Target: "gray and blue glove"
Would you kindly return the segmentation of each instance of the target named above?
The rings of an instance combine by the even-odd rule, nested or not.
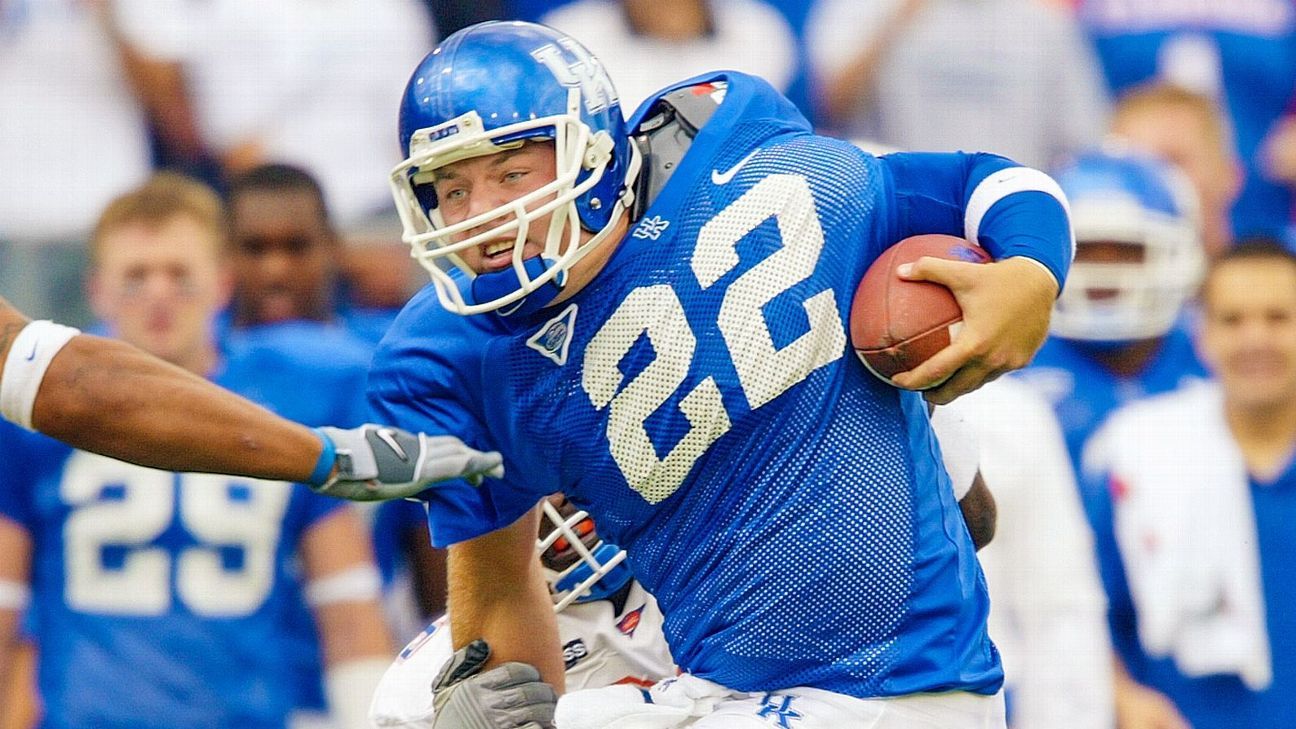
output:
[[[379,501],[414,496],[437,482],[452,479],[465,479],[477,486],[485,476],[498,478],[503,475],[502,456],[497,452],[481,452],[470,447],[454,436],[415,434],[397,428],[368,424],[352,429],[326,427],[314,429],[325,445],[314,471],[307,482],[315,492],[355,501]]]
[[[557,696],[552,686],[542,681],[537,670],[532,665],[510,661],[488,671],[481,670],[492,652],[484,641],[476,640],[456,652],[434,681],[432,686],[435,710],[434,729],[553,729]]]

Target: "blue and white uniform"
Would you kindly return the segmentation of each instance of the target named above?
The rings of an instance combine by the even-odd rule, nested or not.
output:
[[[39,686],[45,709],[44,728],[131,727],[281,728],[297,700],[298,669],[290,668],[317,644],[302,645],[300,621],[311,619],[302,602],[296,552],[303,533],[345,504],[288,483],[208,474],[171,473],[144,468],[76,450],[43,436],[13,428],[0,442],[5,471],[0,477],[0,515],[26,527],[34,542],[31,609],[40,648]],[[229,345],[214,381],[287,417],[310,424],[363,422],[364,368],[352,362],[307,359],[286,348]]]
[[[431,287],[420,293],[397,319],[376,356],[369,387],[376,418],[427,432],[449,432],[504,453],[507,476],[478,488],[451,484],[429,492],[433,541],[444,546],[511,524],[546,494],[560,490],[593,516],[605,538],[627,549],[632,572],[662,604],[671,651],[683,671],[746,692],[805,685],[862,698],[957,690],[993,695],[1003,682],[998,657],[983,627],[988,606],[979,569],[918,393],[898,391],[873,378],[849,352],[845,331],[853,293],[867,266],[889,245],[917,232],[974,233],[995,257],[1028,254],[1063,280],[1071,255],[1067,218],[1057,197],[1022,183],[1035,177],[1004,159],[987,155],[896,155],[878,160],[845,143],[812,135],[808,123],[786,100],[755,78],[732,73],[680,83],[727,82],[727,94],[666,185],[625,237],[595,280],[569,300],[534,314],[456,316],[442,309]],[[980,185],[988,179],[1006,180],[997,196]]]

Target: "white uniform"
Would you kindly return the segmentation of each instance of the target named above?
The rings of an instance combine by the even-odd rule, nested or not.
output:
[[[654,598],[635,581],[631,586],[623,611],[616,616],[611,600],[598,600],[570,605],[556,615],[566,666],[568,691],[623,683],[650,686],[677,673],[662,633],[662,615]],[[442,618],[432,624],[403,650],[384,676],[375,694],[369,717],[378,728],[431,729],[434,717],[431,684],[453,653],[451,633],[446,619]]]
[[[1094,561],[1092,536],[1084,517],[1060,426],[1047,403],[1021,382],[1009,378],[996,381],[937,410],[934,425],[941,419],[963,419],[977,432],[980,443],[980,471],[996,501],[998,517],[996,537],[979,555],[992,601],[988,630],[1001,654],[1005,672],[1005,685],[1013,707],[1012,725],[1018,729],[1107,729],[1113,725],[1111,655],[1105,616],[1106,605]],[[937,430],[952,476],[951,451],[954,444],[938,426]]]

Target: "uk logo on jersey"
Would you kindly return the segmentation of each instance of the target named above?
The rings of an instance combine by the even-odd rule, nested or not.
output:
[[[757,717],[767,719],[775,726],[787,729],[791,729],[791,722],[802,718],[802,714],[790,708],[795,697],[787,695],[778,696],[767,692],[762,699],[761,707],[757,711]]]

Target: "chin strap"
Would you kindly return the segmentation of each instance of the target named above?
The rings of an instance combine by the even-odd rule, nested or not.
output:
[[[479,275],[473,278],[465,294],[466,303],[472,304],[501,298],[521,288],[522,282],[512,266],[503,270]],[[566,282],[566,270],[559,272],[553,279],[520,300],[495,312],[501,316],[526,315],[542,309],[558,296]],[[556,263],[551,259],[538,256],[523,262],[527,277],[534,280],[553,267]]]

